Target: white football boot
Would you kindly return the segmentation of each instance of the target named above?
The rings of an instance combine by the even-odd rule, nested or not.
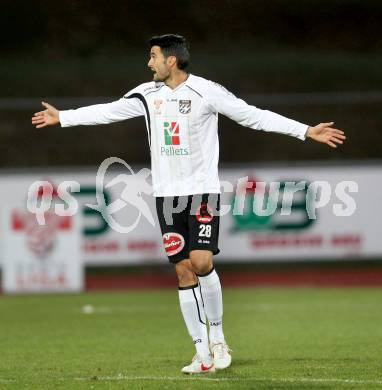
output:
[[[211,373],[215,372],[215,368],[214,363],[212,358],[209,359],[204,361],[196,354],[193,358],[191,364],[182,368],[182,373],[189,374]]]
[[[230,353],[232,351],[224,341],[223,343],[219,343],[211,344],[210,347],[211,352],[213,356],[213,360],[215,368],[218,369],[224,369],[230,366],[232,359],[232,357]]]

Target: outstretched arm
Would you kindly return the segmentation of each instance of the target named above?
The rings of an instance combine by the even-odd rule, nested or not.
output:
[[[60,123],[62,127],[76,126],[81,125],[93,125],[106,124],[125,120],[131,118],[144,115],[144,110],[141,101],[134,95],[129,94],[116,101],[110,103],[93,105],[79,108],[75,110],[68,110],[60,111],[51,105],[43,101],[42,104],[46,110],[35,113],[32,119],[32,124],[37,126],[35,128],[40,128]]]
[[[321,123],[318,125],[313,127],[309,127],[307,131],[306,136],[314,140],[328,145],[333,148],[337,148],[337,144],[342,144],[346,138],[343,131],[331,127],[335,122],[331,122],[329,123]]]
[[[36,128],[42,128],[48,126],[55,125],[59,123],[59,111],[53,106],[45,102],[42,102],[43,107],[45,107],[45,111],[36,112],[32,118],[32,124],[36,126]]]
[[[210,84],[208,101],[212,110],[222,114],[242,125],[253,129],[279,133],[296,137],[303,140],[308,137],[318,142],[324,143],[334,148],[339,144],[342,144],[345,139],[344,132],[340,130],[332,128],[333,122],[327,123],[322,123],[313,127],[307,125],[285,117],[267,110],[263,110],[253,106],[249,105],[244,101],[235,97],[234,95],[218,84],[211,82]]]

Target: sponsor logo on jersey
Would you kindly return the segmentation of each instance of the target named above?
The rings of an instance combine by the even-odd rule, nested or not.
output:
[[[179,122],[164,122],[164,133],[165,145],[180,145]]]
[[[185,245],[185,241],[183,236],[177,233],[173,232],[169,233],[166,233],[162,236],[164,248],[168,256],[172,256],[178,253],[183,249]]]
[[[172,156],[185,156],[189,155],[189,148],[177,148],[172,146],[168,146],[166,147],[161,147],[161,155]]]
[[[179,112],[183,114],[189,114],[191,111],[191,100],[179,100]]]
[[[181,143],[180,136],[180,128],[178,122],[164,122],[164,142],[166,146],[162,146],[160,151],[161,155],[172,156],[182,156],[189,155],[189,148],[184,148],[180,147]]]
[[[195,215],[198,222],[203,223],[208,223],[212,221],[213,217],[213,213],[212,209],[207,203],[203,202],[202,202],[198,208]]]
[[[154,102],[154,114],[157,115],[161,115],[161,107],[163,103],[163,100],[159,99],[155,99]]]

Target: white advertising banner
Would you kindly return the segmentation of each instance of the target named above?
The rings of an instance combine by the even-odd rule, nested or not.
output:
[[[381,205],[382,175],[382,167],[360,166],[331,167],[327,164],[324,168],[316,167],[265,168],[241,170],[225,170],[220,178],[229,182],[236,182],[238,177],[248,177],[251,189],[247,187],[243,211],[237,215],[233,212],[222,218],[221,225],[220,247],[223,259],[237,258],[250,261],[258,261],[276,259],[280,261],[335,259],[373,258],[382,256],[382,241],[379,236],[382,231],[382,209]],[[234,200],[234,195],[224,194],[222,203],[231,204]]]
[[[380,204],[382,188],[382,165],[354,165],[338,166],[326,164],[325,165],[240,167],[220,170],[220,179],[222,183],[221,207],[224,215],[221,219],[219,245],[221,251],[214,261],[304,261],[326,259],[378,258],[382,256],[382,208]],[[78,213],[82,220],[82,232],[78,235],[81,242],[81,256],[85,265],[150,264],[167,263],[156,214],[154,198],[150,195],[148,169],[134,169],[134,176],[130,167],[122,163],[118,169],[107,169],[97,178],[97,168],[58,173],[52,173],[0,175],[0,215],[4,214],[7,205],[16,203],[27,213],[26,201],[29,187],[37,180],[48,180],[55,188],[65,181],[76,181],[80,185],[77,192],[68,190],[68,195],[78,202]],[[139,189],[139,197],[126,194],[133,189]]]
[[[60,217],[52,213],[45,213],[45,225],[39,225],[34,215],[18,205],[2,208],[1,221],[2,290],[8,293],[74,292],[83,290],[83,270],[81,248],[81,233],[79,223],[79,216],[72,216]]]
[[[143,194],[142,199],[149,211],[144,214],[139,211],[134,200],[122,200],[125,188],[136,187],[136,182],[145,179],[146,170],[135,170],[135,176],[128,170],[108,170],[102,183],[97,183],[97,166],[92,170],[78,170],[71,172],[53,173],[49,172],[24,174],[0,174],[0,219],[7,205],[16,203],[22,209],[28,212],[27,206],[28,190],[37,181],[43,180],[51,183],[54,188],[65,182],[74,181],[80,184],[79,191],[70,194],[78,204],[78,213],[81,219],[81,232],[79,236],[81,248],[81,259],[85,265],[151,264],[155,263],[166,264],[166,256],[162,247],[161,236],[155,209],[155,202],[152,196]],[[122,206],[118,211],[105,215],[106,206],[114,202],[118,207],[118,200]],[[56,203],[66,204],[63,200],[57,199]],[[0,249],[3,240],[0,234]],[[34,214],[30,213],[32,217],[37,218]],[[148,185],[147,192],[151,189]],[[48,211],[53,212],[52,208]]]

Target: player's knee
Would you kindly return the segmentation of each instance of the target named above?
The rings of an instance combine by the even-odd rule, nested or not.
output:
[[[195,250],[190,252],[190,258],[193,270],[196,274],[203,275],[207,273],[212,269],[213,265],[212,256],[212,252],[205,250]]]
[[[176,275],[177,273],[178,281],[180,286],[186,286],[191,285],[197,283],[197,279],[195,274],[192,269],[191,264],[189,260],[183,260],[175,265]]]

